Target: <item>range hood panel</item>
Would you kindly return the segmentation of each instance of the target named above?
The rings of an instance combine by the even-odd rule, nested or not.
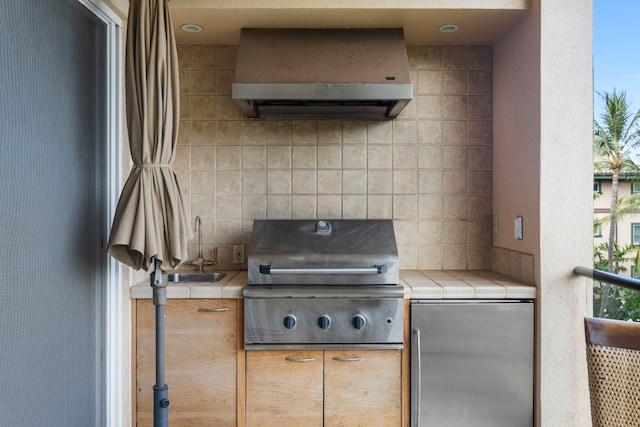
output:
[[[232,98],[249,117],[276,118],[352,118],[383,119],[396,117],[412,97],[413,87],[410,81],[405,43],[402,29],[313,30],[305,29],[242,29],[238,58],[232,90]]]

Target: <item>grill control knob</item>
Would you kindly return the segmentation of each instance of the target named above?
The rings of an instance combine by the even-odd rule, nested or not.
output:
[[[364,327],[366,323],[366,319],[362,315],[358,314],[352,318],[352,324],[354,328],[359,330],[364,328]]]
[[[330,317],[326,315],[323,315],[318,318],[318,326],[322,329],[327,329],[330,327],[331,321]]]
[[[290,329],[294,328],[296,326],[297,322],[296,317],[293,315],[286,315],[283,321],[285,328]]]

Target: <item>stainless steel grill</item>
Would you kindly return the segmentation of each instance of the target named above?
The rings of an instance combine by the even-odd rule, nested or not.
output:
[[[366,348],[402,348],[403,332],[403,288],[398,284],[399,264],[392,220],[255,220],[248,254],[248,283],[243,292],[245,313],[244,339],[246,349]]]

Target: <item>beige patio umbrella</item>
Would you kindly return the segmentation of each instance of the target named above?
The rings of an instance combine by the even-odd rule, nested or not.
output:
[[[128,21],[126,56],[126,107],[128,131],[131,155],[134,165],[122,192],[115,214],[108,247],[109,253],[117,260],[136,269],[142,268],[146,271],[153,266],[153,259],[160,261],[166,267],[175,267],[187,258],[188,243],[193,236],[180,187],[173,166],[178,135],[179,110],[178,60],[173,30],[166,0],[131,0]]]
[[[168,388],[164,381],[164,306],[166,302],[167,276],[160,267],[176,267],[187,258],[188,243],[193,237],[180,186],[173,168],[179,121],[179,95],[177,50],[167,0],[131,0],[128,20],[125,73],[126,89],[126,114],[131,156],[134,164],[123,190],[116,210],[107,251],[117,260],[136,269],[153,270],[150,277],[156,311],[156,384],[154,388],[154,425],[168,425]]]

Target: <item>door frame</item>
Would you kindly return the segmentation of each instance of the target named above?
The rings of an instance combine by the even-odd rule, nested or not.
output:
[[[96,426],[113,426],[126,425],[123,409],[128,407],[128,403],[123,400],[125,396],[122,382],[123,374],[122,306],[121,266],[105,251],[122,184],[120,169],[121,165],[122,119],[122,84],[120,79],[123,55],[122,36],[123,19],[103,0],[70,0],[84,8],[106,27],[106,48],[104,60],[106,87],[104,91],[106,98],[102,110],[105,116],[105,136],[106,147],[100,147],[98,159],[103,175],[99,181],[103,187],[98,189],[103,207],[101,228],[102,236],[102,255],[100,261],[100,271],[96,279],[96,355],[95,368],[97,373],[96,390]]]

